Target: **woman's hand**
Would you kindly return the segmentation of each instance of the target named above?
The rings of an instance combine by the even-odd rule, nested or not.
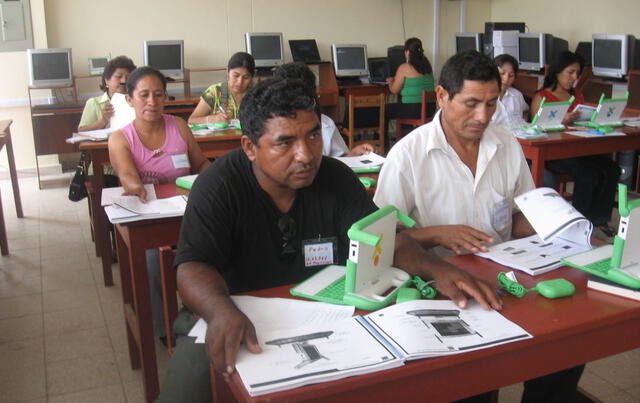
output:
[[[570,125],[579,118],[581,112],[577,111],[572,111],[574,112],[570,112],[566,113],[562,121],[563,125],[568,126]]]
[[[146,203],[147,193],[143,183],[136,183],[135,184],[129,185],[123,184],[124,186],[124,190],[123,195],[133,195],[138,196],[139,200],[144,203]]]
[[[224,111],[221,111],[215,114],[209,115],[205,118],[207,123],[222,122],[229,123],[228,117]]]
[[[115,110],[112,104],[111,103],[107,103],[103,106],[102,110],[102,114],[103,118],[102,119],[105,124],[105,127],[109,124],[110,120],[114,115],[115,114]]]

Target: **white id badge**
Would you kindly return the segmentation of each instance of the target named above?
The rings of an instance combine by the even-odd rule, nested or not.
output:
[[[492,223],[493,228],[498,232],[502,231],[508,226],[511,220],[511,204],[508,199],[504,199],[495,203],[493,208]]]
[[[325,238],[306,240],[303,241],[303,247],[305,266],[306,267],[324,266],[334,264],[334,253],[337,246],[337,240],[334,236],[329,238]]]
[[[174,168],[178,169],[185,168],[190,168],[190,163],[187,154],[177,154],[175,155],[171,155],[172,160]]]

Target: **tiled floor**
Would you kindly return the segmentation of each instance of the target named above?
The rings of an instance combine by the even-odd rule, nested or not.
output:
[[[0,258],[0,402],[143,402],[143,395],[140,371],[132,371],[129,365],[120,295],[118,272],[114,266],[115,287],[103,287],[100,261],[96,258],[90,233],[86,199],[76,204],[67,200],[67,189],[63,184],[39,190],[35,178],[22,178],[20,182],[25,218],[17,220],[9,181],[0,181],[0,185],[9,240],[10,256]],[[640,402],[640,349],[589,364],[580,383],[587,391],[606,402]],[[501,390],[500,402],[518,402],[521,390],[520,384]],[[160,345],[156,347],[161,372],[168,357]]]

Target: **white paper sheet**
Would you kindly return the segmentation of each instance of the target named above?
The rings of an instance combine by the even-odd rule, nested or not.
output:
[[[101,206],[105,206],[113,204],[114,198],[121,197],[124,191],[123,187],[115,187],[111,188],[102,188]],[[147,200],[153,200],[157,199],[155,191],[155,188],[153,184],[145,184],[144,187],[147,193]]]
[[[114,108],[114,115],[110,121],[110,128],[117,130],[123,127],[132,122],[135,118],[135,109],[126,102],[125,95],[120,93],[115,93],[112,97],[110,102]]]

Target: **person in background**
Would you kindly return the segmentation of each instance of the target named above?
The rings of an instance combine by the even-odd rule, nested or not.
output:
[[[440,256],[486,251],[488,245],[531,235],[535,232],[526,218],[515,206],[513,198],[535,188],[519,142],[503,127],[490,123],[501,89],[501,79],[495,64],[491,59],[475,51],[465,51],[452,56],[443,67],[435,94],[440,110],[431,122],[416,129],[400,140],[390,151],[381,172],[374,199],[377,206],[392,204],[416,221],[416,227],[401,232],[414,238],[419,244]],[[523,403],[546,402],[572,402],[584,365],[525,381],[522,399]],[[476,403],[490,400],[489,393],[462,400]]]
[[[158,402],[211,402],[210,363],[228,379],[234,373],[237,354],[242,344],[255,354],[261,352],[253,324],[235,305],[229,295],[300,282],[324,268],[304,259],[309,245],[318,240],[334,243],[335,251],[330,261],[344,262],[349,252],[347,231],[354,222],[377,209],[351,169],[335,159],[323,156],[319,106],[316,92],[300,80],[276,78],[262,81],[249,91],[241,107],[242,148],[225,154],[197,179],[191,192],[183,220],[176,259],[178,289],[184,305],[174,324],[178,344],[169,362]],[[440,292],[465,309],[471,296],[486,309],[501,309],[501,300],[491,286],[444,261],[430,257],[408,236],[399,233],[395,243],[394,265],[425,279],[434,279]],[[193,312],[207,321],[206,344],[197,344],[187,334],[196,322]]]
[[[111,135],[108,142],[110,160],[124,189],[124,195],[136,195],[141,201],[146,202],[147,196],[144,184],[154,184],[175,183],[175,179],[182,176],[201,172],[211,164],[202,153],[185,121],[178,117],[162,114],[166,97],[166,84],[164,76],[156,69],[149,67],[141,67],[132,72],[127,82],[127,102],[135,109],[135,119],[129,124]],[[157,248],[146,252],[147,267],[150,283],[150,294],[155,335],[162,339],[166,337],[163,318],[161,284],[159,272],[159,256]]]
[[[251,85],[255,72],[255,62],[252,56],[245,52],[237,52],[229,58],[227,69],[227,76],[224,82],[218,83],[212,85],[204,91],[198,104],[188,119],[188,123],[193,124],[201,124],[217,122],[223,122],[228,123],[233,119],[238,119],[238,113],[240,104],[245,93]]]
[[[375,151],[374,146],[368,143],[357,145],[350,151],[334,122],[329,116],[321,113],[321,128],[323,144],[323,155],[332,157],[353,156],[357,156],[369,153]],[[275,77],[294,79],[300,79],[316,92],[316,81],[314,73],[308,68],[306,64],[299,62],[293,62],[282,65],[275,71]]]
[[[545,167],[555,174],[569,174],[574,180],[574,186],[572,200],[573,206],[579,211],[608,237],[615,235],[615,229],[608,226],[614,202],[617,181],[620,176],[620,168],[607,154],[588,156],[548,161]],[[549,102],[568,101],[572,95],[575,98],[563,120],[564,125],[570,125],[578,116],[579,112],[573,110],[578,105],[584,103],[584,98],[580,90],[573,88],[582,70],[584,62],[581,56],[570,51],[566,51],[559,54],[550,66],[544,80],[543,88],[535,95],[531,105],[531,113],[533,117],[539,110],[543,96]],[[555,183],[544,183],[549,187],[554,187]]]
[[[501,78],[501,84],[500,95],[497,104],[496,111],[492,117],[492,121],[498,124],[502,124],[509,128],[516,125],[520,125],[524,124],[529,107],[520,91],[512,87],[518,72],[518,61],[512,56],[508,54],[503,54],[493,58],[496,64]]]
[[[136,67],[133,61],[129,58],[125,56],[119,56],[110,60],[105,67],[101,79],[100,89],[104,91],[103,95],[88,99],[85,105],[78,127],[78,131],[87,131],[110,128],[110,121],[114,114],[114,108],[110,102],[112,96],[116,93],[126,94],[126,83],[129,75]],[[118,186],[118,181],[114,170],[111,165],[106,165],[103,167],[105,187],[114,187]],[[89,169],[92,174],[93,165]]]
[[[110,119],[114,114],[114,109],[110,102],[113,94],[118,93],[126,94],[126,83],[129,75],[136,67],[132,60],[125,56],[119,56],[110,60],[105,67],[101,79],[100,89],[104,91],[103,95],[88,99],[85,105],[78,127],[78,131],[87,131],[108,128],[110,123]]]
[[[394,77],[389,77],[387,81],[390,92],[394,94],[400,94],[400,102],[392,104],[387,104],[385,107],[386,122],[393,119],[404,118],[419,118],[421,114],[422,91],[434,92],[434,83],[432,66],[424,54],[424,50],[420,39],[413,37],[406,40],[404,46],[404,51],[406,62],[399,66]],[[432,116],[435,111],[435,104],[428,104],[427,116]]]

